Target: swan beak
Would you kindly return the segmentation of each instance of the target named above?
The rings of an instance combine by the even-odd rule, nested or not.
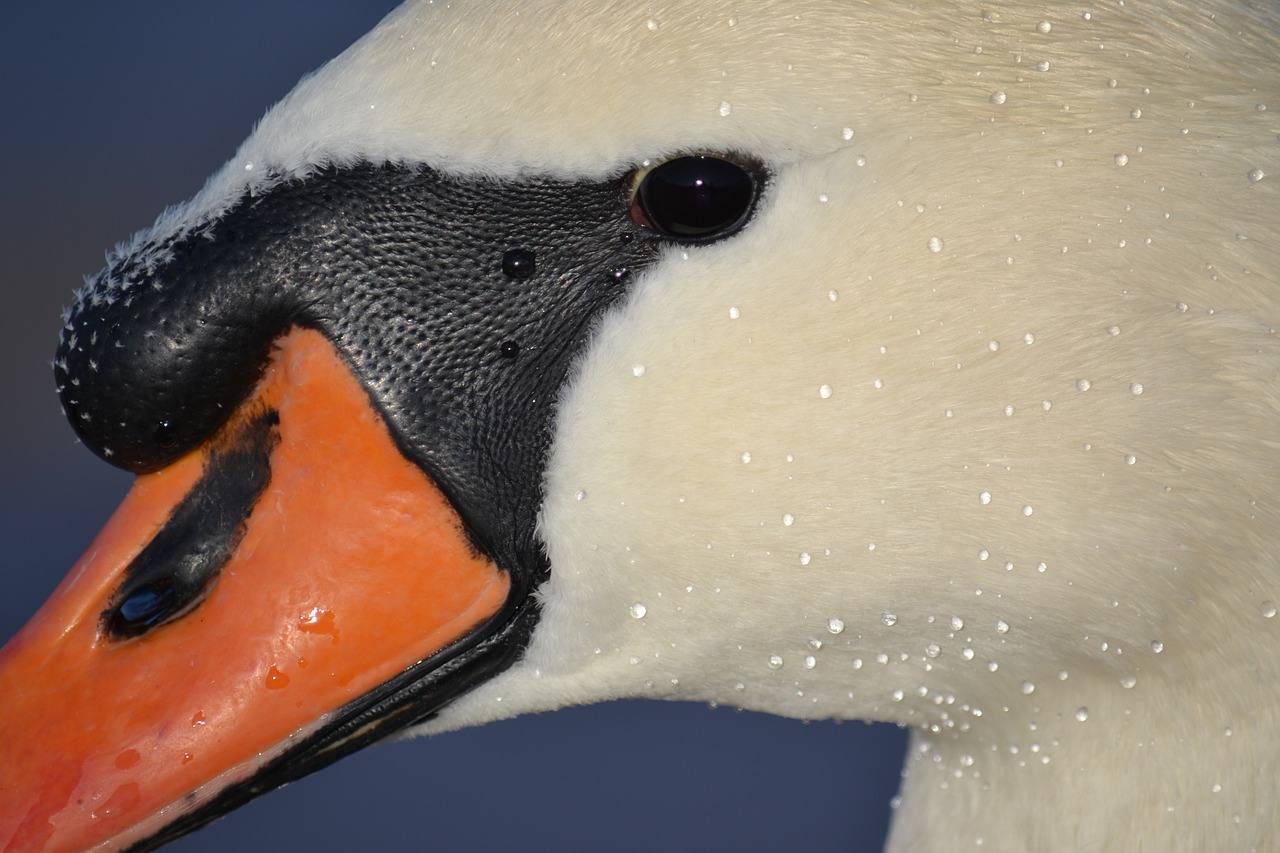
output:
[[[318,332],[295,330],[280,340],[253,395],[206,444],[158,472],[142,475],[96,540],[33,620],[0,651],[0,847],[8,851],[150,848],[176,837],[263,791],[327,764],[361,744],[430,715],[431,707],[400,700],[424,670],[435,670],[500,620],[512,594],[511,577],[475,550],[448,499],[397,448],[383,420],[329,342]],[[256,477],[253,489],[222,482]]]

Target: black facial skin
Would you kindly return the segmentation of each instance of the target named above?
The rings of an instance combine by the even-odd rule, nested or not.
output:
[[[85,444],[111,463],[138,473],[160,469],[209,438],[246,399],[263,373],[274,342],[294,326],[316,329],[334,344],[386,423],[398,448],[440,488],[462,520],[472,545],[512,577],[512,592],[505,608],[486,625],[336,713],[331,724],[268,765],[254,778],[224,790],[134,849],[152,849],[287,781],[305,775],[378,738],[428,718],[457,696],[514,662],[538,619],[531,592],[550,572],[534,530],[557,395],[601,314],[625,295],[628,281],[654,261],[673,237],[635,223],[628,174],[597,183],[530,178],[515,182],[452,178],[425,168],[367,165],[322,171],[241,201],[200,231],[148,244],[104,270],[71,315],[54,365],[66,415]],[[149,563],[128,574],[104,620],[104,636],[113,641],[139,636],[192,609],[215,577],[207,541],[194,534],[183,501],[148,551],[164,548],[168,559],[205,568],[182,581],[185,598],[168,599],[165,573]],[[215,467],[234,460],[254,481],[234,492],[234,518],[244,521],[268,477],[274,424],[267,414],[236,457],[216,458],[195,490],[228,489]],[[722,233],[701,234],[684,242],[710,242],[734,234],[750,217],[758,191]],[[216,535],[218,559],[231,556],[239,536],[234,525]],[[749,167],[758,187],[764,171]]]
[[[517,184],[449,179],[432,170],[369,166],[326,172],[243,201],[209,228],[163,248],[173,259],[148,272],[127,261],[103,275],[136,282],[109,305],[88,306],[71,317],[75,346],[63,345],[55,362],[64,408],[84,443],[114,464],[139,473],[159,469],[207,438],[251,391],[265,366],[273,342],[293,326],[315,328],[333,342],[380,411],[404,454],[423,468],[454,505],[479,550],[510,570],[536,578],[546,567],[523,565],[537,551],[531,537],[555,396],[598,315],[625,294],[625,278],[652,262],[661,243],[628,221],[622,180],[597,183],[530,180]]]

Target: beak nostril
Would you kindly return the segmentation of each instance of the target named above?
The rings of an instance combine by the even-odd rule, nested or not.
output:
[[[279,414],[272,408],[235,425],[230,434],[216,441],[197,483],[175,507],[164,524],[129,565],[111,606],[102,615],[102,632],[111,640],[123,640],[143,635],[190,612],[202,600],[237,549],[246,529],[245,525],[270,481],[270,457],[279,438]],[[170,421],[162,421],[157,431],[157,440],[166,435],[178,439]]]
[[[117,607],[117,623],[111,626],[112,633],[129,636],[141,632],[163,620],[173,608],[176,595],[176,591],[172,583],[163,579],[135,591]]]

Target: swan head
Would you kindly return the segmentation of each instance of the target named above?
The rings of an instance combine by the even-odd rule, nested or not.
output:
[[[1229,5],[1210,15],[1172,6],[1173,28],[1124,10],[1052,18],[1014,5],[984,14],[928,8],[691,4],[650,16],[619,4],[457,6],[411,1],[276,105],[206,188],[117,251],[68,312],[55,368],[66,412],[90,449],[141,476],[134,494],[44,612],[5,651],[9,690],[52,660],[86,662],[64,696],[102,696],[129,669],[119,706],[65,765],[10,800],[6,843],[156,844],[393,731],[443,731],[535,711],[629,696],[710,701],[791,716],[892,720],[917,731],[896,845],[913,850],[943,823],[1023,849],[1113,829],[1117,811],[1156,838],[1170,806],[1200,810],[1207,825],[1267,838],[1273,762],[1215,800],[1207,793],[1257,759],[1275,667],[1277,410],[1275,126],[1259,102],[1276,89],[1274,13]],[[1077,806],[1070,815],[999,814],[985,799],[1049,789]],[[78,808],[91,787],[108,792],[113,812]],[[212,633],[218,652],[193,658],[189,638]],[[150,706],[140,730],[112,728],[140,706]],[[1136,794],[1119,785],[1135,767],[1151,782]],[[47,696],[24,688],[23,711],[48,706]],[[46,737],[67,742],[68,721],[52,720]]]

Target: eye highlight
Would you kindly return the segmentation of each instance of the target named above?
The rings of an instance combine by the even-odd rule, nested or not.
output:
[[[746,222],[757,195],[757,177],[746,168],[730,160],[710,155],[687,155],[664,161],[636,175],[629,211],[630,217],[638,225],[668,238],[699,242],[712,240],[734,233]]]

